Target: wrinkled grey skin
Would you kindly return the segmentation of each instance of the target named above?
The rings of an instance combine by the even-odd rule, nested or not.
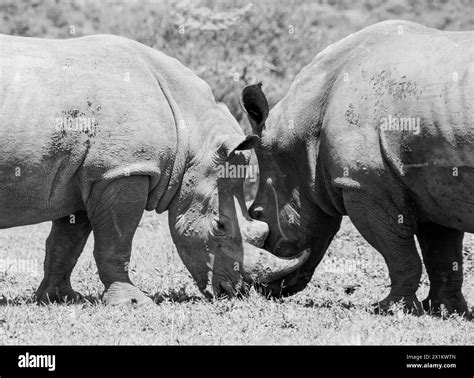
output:
[[[261,175],[259,190],[255,201],[249,212],[253,218],[268,222],[271,231],[263,247],[279,255],[292,254],[309,246],[311,251],[310,259],[298,270],[269,286],[269,290],[275,294],[291,294],[304,289],[340,226],[341,216],[347,215],[364,238],[382,254],[387,264],[391,281],[391,290],[387,297],[375,305],[377,311],[386,311],[392,302],[404,300],[407,308],[420,312],[421,307],[415,293],[419,285],[422,265],[415,244],[414,235],[419,241],[431,286],[428,297],[423,301],[423,308],[438,311],[442,304],[448,312],[468,313],[468,307],[461,291],[463,276],[462,240],[464,232],[474,232],[474,143],[473,114],[474,36],[472,32],[443,32],[416,24],[402,21],[389,21],[373,25],[328,47],[298,74],[287,95],[268,113],[268,104],[259,84],[247,87],[242,91],[241,102],[248,115],[255,134],[261,135],[261,146],[256,149]],[[389,114],[393,117],[419,117],[420,127],[417,134],[415,122],[408,130],[391,130],[382,127]]]
[[[70,275],[91,231],[95,234],[94,254],[100,278],[104,285],[106,303],[150,303],[150,299],[132,285],[128,272],[133,237],[144,210],[169,211],[169,224],[178,252],[202,291],[208,295],[235,294],[245,282],[269,282],[289,273],[303,263],[308,253],[289,259],[280,259],[261,249],[268,232],[267,224],[249,218],[246,212],[241,179],[218,178],[217,174],[220,163],[248,164],[248,153],[240,151],[251,149],[259,139],[255,136],[245,137],[226,107],[215,102],[208,85],[174,59],[134,41],[114,36],[94,36],[65,40],[54,40],[0,36],[1,55],[0,131],[0,229],[52,220],[52,230],[46,242],[45,276],[37,292],[38,301],[75,300],[81,297],[71,288]]]

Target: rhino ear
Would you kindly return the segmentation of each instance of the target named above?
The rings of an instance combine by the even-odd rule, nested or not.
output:
[[[260,140],[259,136],[253,135],[247,136],[232,136],[224,140],[218,149],[218,154],[226,159],[230,158],[232,154],[236,151],[243,150],[249,150],[255,148],[259,144]]]
[[[247,86],[242,90],[240,98],[240,102],[241,106],[246,113],[248,117],[252,127],[254,133],[260,136],[267,117],[269,113],[269,106],[266,97],[261,88],[263,83],[260,83],[252,85]]]

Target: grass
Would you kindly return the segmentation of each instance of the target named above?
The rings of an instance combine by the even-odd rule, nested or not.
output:
[[[365,242],[347,219],[307,288],[295,296],[279,300],[269,300],[252,290],[247,298],[208,301],[202,297],[188,272],[180,260],[169,235],[166,216],[146,212],[136,233],[130,273],[134,283],[154,297],[156,305],[142,308],[104,306],[99,300],[102,289],[92,255],[93,239],[89,241],[72,276],[73,287],[86,296],[87,302],[80,304],[39,306],[32,302],[32,295],[41,280],[44,254],[44,241],[49,231],[49,223],[3,230],[0,233],[0,259],[31,259],[38,272],[0,271],[0,344],[17,344],[158,344],[162,345],[191,344],[249,344],[339,344],[378,344],[389,345],[412,344],[440,344],[447,345],[474,344],[474,324],[455,315],[445,320],[427,315],[418,317],[398,311],[392,316],[372,315],[367,308],[369,304],[383,297],[388,291],[388,277],[386,267],[381,256]],[[471,249],[474,244],[470,234],[465,236],[465,276],[464,293],[471,306],[474,301],[474,279]],[[425,273],[418,294],[423,299],[428,289]]]

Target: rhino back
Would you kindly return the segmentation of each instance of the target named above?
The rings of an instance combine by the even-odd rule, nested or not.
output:
[[[69,214],[83,208],[93,183],[104,182],[126,175],[149,175],[153,186],[157,186],[160,177],[174,161],[177,147],[176,117],[185,118],[193,109],[179,109],[173,97],[174,90],[181,85],[187,86],[187,95],[203,98],[202,102],[209,102],[208,95],[192,73],[175,60],[150,48],[123,38],[111,36],[95,36],[66,40],[53,40],[0,36],[0,43],[2,51],[0,105],[0,139],[1,207],[3,211],[0,221],[1,228],[52,219]]]
[[[474,200],[471,196],[474,192],[473,65],[473,32],[441,32],[426,28],[412,30],[410,26],[401,32],[392,33],[381,41],[346,63],[342,68],[343,75],[336,80],[331,95],[324,121],[327,126],[326,134],[333,148],[333,159],[339,171],[335,176],[342,177],[340,170],[347,166],[350,173],[350,179],[362,188],[390,192],[393,181],[383,178],[388,174],[396,177],[412,195],[422,218],[451,227],[473,232],[474,228]]]

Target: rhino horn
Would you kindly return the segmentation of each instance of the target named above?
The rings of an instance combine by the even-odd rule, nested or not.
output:
[[[249,236],[252,240],[251,231],[257,227],[254,223],[251,228],[246,230],[245,237],[247,242],[244,246],[243,259],[243,275],[245,280],[254,283],[260,283],[264,284],[273,282],[281,278],[298,269],[308,258],[310,253],[310,249],[304,250],[296,255],[293,254],[288,257],[279,257],[266,250],[255,245],[255,243],[249,242]],[[241,211],[246,208],[245,203],[241,204],[235,198],[235,205],[237,216],[241,224],[248,221],[248,216]],[[253,220],[253,223],[258,222]]]
[[[289,258],[285,258],[279,257],[263,249],[254,247],[246,249],[243,258],[243,264],[244,278],[253,283],[260,283],[265,284],[273,282],[285,276],[299,268],[308,258],[310,254],[310,250],[308,248],[297,255]]]

